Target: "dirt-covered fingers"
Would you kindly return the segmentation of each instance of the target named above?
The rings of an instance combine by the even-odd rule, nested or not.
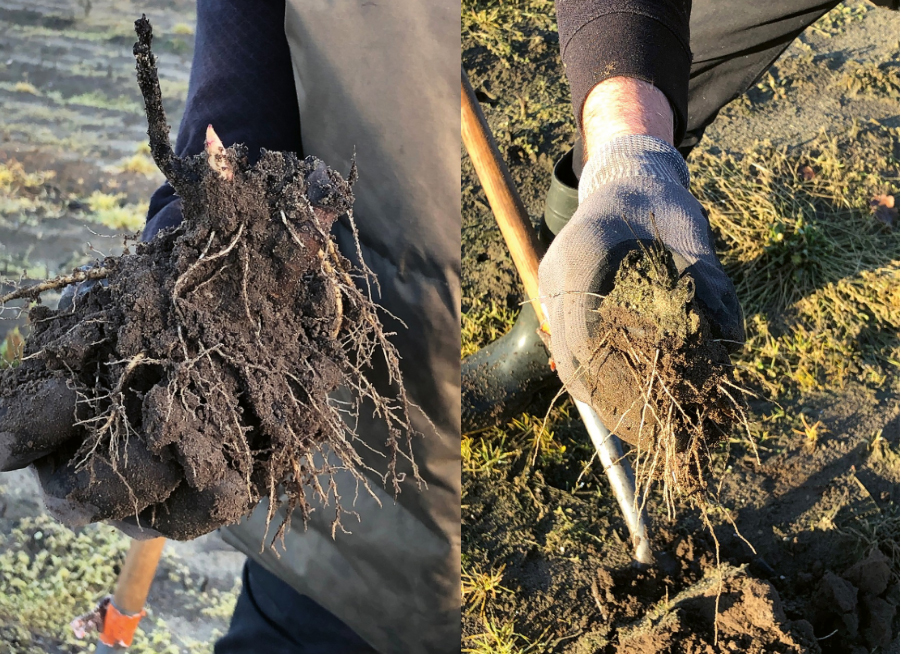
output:
[[[48,454],[66,442],[73,434],[73,429],[76,401],[75,391],[69,388],[63,379],[54,378],[34,383],[23,383],[16,386],[16,392],[0,398],[0,472],[22,468],[39,458]]]
[[[163,501],[170,496],[183,478],[181,468],[173,461],[166,461],[150,452],[140,438],[134,437],[117,444],[115,460],[95,454],[84,466],[79,466],[70,449],[47,456],[35,462],[34,467],[41,485],[46,506],[51,514],[63,523],[73,527],[108,519],[117,520],[136,515],[147,507]]]
[[[132,515],[123,519],[126,533],[134,537],[133,532],[144,538],[161,535],[174,540],[192,540],[223,526],[235,523],[250,512],[260,499],[256,492],[249,496],[247,482],[238,472],[228,468],[222,481],[203,490],[198,490],[185,483],[180,484],[165,501],[147,508],[136,517]]]

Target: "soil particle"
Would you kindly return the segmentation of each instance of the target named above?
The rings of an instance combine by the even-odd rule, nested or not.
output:
[[[882,594],[887,588],[891,578],[890,560],[878,549],[872,551],[868,557],[850,567],[842,576],[858,588],[861,592],[876,595]]]
[[[818,587],[814,599],[814,604],[816,612],[816,624],[824,629],[830,626],[834,627],[824,633],[839,630],[843,636],[854,639],[858,635],[859,619],[857,612],[857,588],[852,584],[836,575],[830,571],[825,574]]]
[[[890,588],[891,572],[888,558],[878,550],[874,550],[867,558],[851,566],[840,576],[831,572],[826,572],[817,589],[814,601],[818,633],[828,634],[833,632],[850,639],[862,639],[870,650],[881,648],[885,652],[889,652],[893,636],[897,637],[898,587]]]
[[[830,571],[826,573],[820,583],[816,593],[815,602],[823,612],[842,614],[853,612],[857,606],[857,595],[858,589],[848,581],[841,578]]]

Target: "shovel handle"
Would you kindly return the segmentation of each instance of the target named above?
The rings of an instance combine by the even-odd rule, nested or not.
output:
[[[461,127],[462,139],[506,243],[507,247],[524,287],[526,297],[536,314],[541,325],[545,327],[545,317],[539,300],[538,279],[538,269],[539,257],[543,250],[527,212],[518,194],[505,162],[501,157],[498,148],[466,74],[461,67]]]
[[[143,610],[166,540],[165,538],[155,538],[141,541],[132,540],[120,573],[118,578],[113,600],[120,611],[129,614],[136,614]]]

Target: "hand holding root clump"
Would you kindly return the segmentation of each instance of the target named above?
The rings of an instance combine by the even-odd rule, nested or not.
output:
[[[690,275],[679,275],[671,253],[659,241],[627,254],[616,274],[611,291],[601,301],[593,322],[590,346],[594,354],[585,362],[584,381],[591,395],[591,401],[605,425],[636,448],[635,473],[639,486],[661,479],[667,506],[672,506],[673,492],[692,492],[702,486],[710,449],[727,436],[733,424],[745,422],[745,406],[741,389],[735,385],[727,347],[712,336],[710,325],[695,296],[695,283]]]
[[[343,512],[332,473],[348,468],[361,485],[368,486],[362,463],[351,444],[354,436],[327,394],[344,385],[354,391],[357,405],[340,408],[352,414],[365,401],[385,419],[389,432],[384,480],[399,489],[398,455],[409,458],[411,430],[396,352],[378,320],[375,303],[355,286],[352,276],[369,278],[368,271],[356,271],[337,250],[329,232],[334,221],[352,208],[351,184],[313,158],[302,160],[290,153],[264,152],[258,163],[250,167],[240,146],[225,149],[210,129],[205,155],[180,159],[171,150],[151,45],[151,26],[145,17],[136,22],[138,78],[145,99],[153,157],[182,200],[184,223],[119,258],[109,258],[87,276],[106,280],[76,297],[72,307],[54,311],[39,305],[29,312],[33,328],[21,366],[5,371],[0,379],[0,470],[35,464],[50,511],[71,525],[116,519],[178,539],[190,539],[246,516],[265,495],[273,512],[283,491],[289,508],[308,518],[313,497],[335,506],[335,529]],[[363,375],[376,355],[386,362],[387,376],[399,390],[387,398]],[[62,281],[16,292],[16,296],[37,299],[42,288],[63,286]]]
[[[608,429],[636,446],[636,481],[640,489],[651,481],[662,480],[667,505],[672,509],[675,492],[701,489],[709,450],[727,434],[734,422],[744,422],[744,399],[735,384],[728,354],[744,341],[743,318],[734,287],[717,259],[712,232],[702,207],[690,192],[689,170],[678,151],[662,139],[640,134],[621,136],[599,147],[585,165],[579,183],[580,207],[556,237],[539,266],[539,284],[550,328],[549,347],[561,378],[572,396],[593,406]]]

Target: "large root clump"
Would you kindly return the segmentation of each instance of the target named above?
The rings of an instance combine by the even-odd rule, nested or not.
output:
[[[354,283],[354,276],[369,283],[368,271],[355,269],[338,251],[329,232],[335,220],[349,212],[353,201],[351,185],[315,158],[300,159],[290,153],[264,152],[257,164],[249,165],[242,147],[223,148],[211,129],[205,154],[182,159],[172,153],[151,54],[149,22],[138,20],[137,69],[146,103],[154,158],[182,200],[184,222],[121,257],[107,259],[88,276],[106,278],[86,293],[76,295],[73,307],[58,312],[39,305],[29,314],[33,328],[22,365],[3,376],[1,391],[12,406],[14,393],[29,393],[51,379],[63,379],[77,397],[78,438],[70,441],[66,453],[79,498],[117,498],[102,508],[109,519],[136,517],[141,524],[163,525],[171,538],[192,538],[211,526],[238,521],[267,495],[274,512],[280,492],[306,520],[312,495],[336,507],[336,527],[342,511],[332,472],[348,468],[365,487],[363,464],[351,444],[355,435],[340,414],[353,414],[365,402],[388,423],[385,481],[397,488],[396,457],[409,455],[410,424],[399,372],[399,360],[382,327],[373,300]],[[210,526],[178,521],[179,503],[209,500]],[[364,374],[376,356],[396,390],[381,395]],[[356,403],[339,404],[328,395],[341,386],[352,389]]]
[[[723,439],[735,423],[744,422],[744,401],[735,383],[726,345],[712,337],[706,316],[694,295],[694,282],[690,275],[679,275],[670,253],[658,243],[631,253],[624,259],[616,275],[612,290],[601,302],[593,329],[592,355],[584,375],[592,395],[592,403],[606,426],[634,446],[636,478],[639,488],[652,481],[661,481],[668,507],[676,492],[692,492],[703,486],[703,476],[711,447]]]

